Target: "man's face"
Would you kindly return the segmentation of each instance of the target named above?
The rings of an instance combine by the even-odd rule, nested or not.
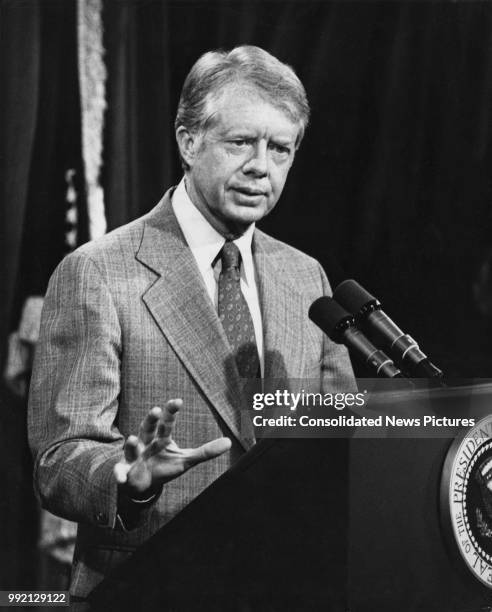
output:
[[[229,85],[219,98],[211,102],[211,111],[214,115],[209,129],[201,135],[191,135],[183,128],[178,129],[178,141],[183,156],[190,166],[186,174],[186,185],[191,200],[214,227],[224,236],[236,236],[242,234],[251,224],[260,220],[273,209],[281,194],[290,168],[294,159],[296,141],[299,134],[299,125],[293,122],[286,114],[263,99],[254,88],[238,85]]]

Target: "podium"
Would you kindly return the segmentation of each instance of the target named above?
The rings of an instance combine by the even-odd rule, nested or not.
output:
[[[263,440],[137,551],[133,557],[97,588],[91,597],[92,609],[99,610],[308,610],[346,611],[348,497],[348,440]]]
[[[453,438],[404,439],[388,437],[384,439],[356,438],[263,440],[146,543],[90,594],[92,610],[141,610],[180,611],[197,610],[374,612],[397,611],[477,612],[492,609],[492,590],[476,579],[462,561],[443,523],[440,499],[443,469]]]
[[[383,440],[355,440],[350,449],[350,479],[349,579],[348,588],[351,612],[429,611],[444,612],[486,612],[492,604],[492,591],[481,585],[461,562],[454,545],[446,536],[441,514],[440,501],[441,476],[445,458],[451,443],[449,439],[387,439]]]

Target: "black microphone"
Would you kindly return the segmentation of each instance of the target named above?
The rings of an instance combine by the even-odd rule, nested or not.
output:
[[[311,306],[309,310],[309,318],[329,336],[334,342],[345,345],[349,348],[354,350],[357,355],[362,358],[366,365],[381,377],[392,378],[403,378],[404,376],[389,357],[382,351],[376,348],[355,325],[354,317],[343,308],[332,298],[324,296],[317,299]]]
[[[443,381],[439,380],[443,377],[443,372],[433,364],[421,350],[414,339],[399,328],[382,310],[381,303],[354,280],[350,279],[341,283],[336,289],[333,296],[337,302],[355,316],[357,324],[369,333],[377,344],[390,351],[390,355],[395,359],[412,378],[431,378],[444,385]]]

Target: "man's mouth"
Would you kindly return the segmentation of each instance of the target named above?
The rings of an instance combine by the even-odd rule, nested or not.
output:
[[[235,187],[234,190],[244,195],[253,197],[256,196],[262,196],[266,195],[266,192],[262,190],[254,188],[246,187]]]

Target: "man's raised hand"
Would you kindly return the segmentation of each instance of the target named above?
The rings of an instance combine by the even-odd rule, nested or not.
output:
[[[215,458],[230,449],[231,441],[227,438],[219,438],[204,444],[196,448],[184,449],[178,447],[172,436],[177,415],[183,404],[182,399],[175,399],[167,402],[163,410],[158,407],[152,408],[141,423],[138,436],[130,435],[127,439],[124,446],[124,458],[114,466],[114,473],[118,484],[124,488],[128,496],[137,499],[142,499],[154,495],[163,484],[179,476],[198,463]]]

